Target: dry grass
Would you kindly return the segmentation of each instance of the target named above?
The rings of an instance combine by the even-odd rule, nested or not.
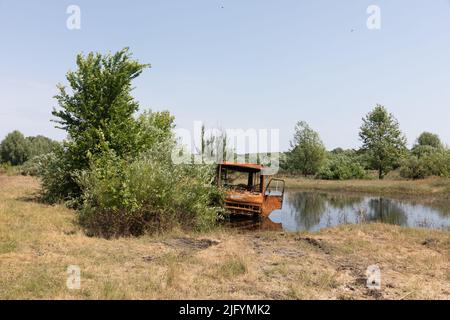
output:
[[[282,233],[278,232],[244,233],[223,229],[204,234],[184,234],[178,233],[157,237],[124,238],[111,240],[87,237],[74,222],[74,212],[61,206],[48,206],[34,202],[32,196],[39,188],[38,180],[28,177],[0,176],[0,299],[11,299],[219,299],[371,299],[375,298],[396,299],[405,298],[450,299],[450,232],[410,229],[380,224],[342,226],[315,233]],[[374,293],[365,288],[364,270],[371,264],[378,264],[382,272],[382,291]],[[66,289],[68,265],[78,265],[81,269],[81,290]]]
[[[285,177],[286,187],[291,188],[327,191],[352,192],[374,193],[388,195],[418,195],[437,196],[446,198],[450,198],[450,179],[446,178],[440,178],[436,177],[419,180],[394,180],[390,179],[382,180],[347,180],[343,181],[311,179],[299,177]]]

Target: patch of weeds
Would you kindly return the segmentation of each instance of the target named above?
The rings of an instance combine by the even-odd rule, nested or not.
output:
[[[179,258],[181,257],[175,253],[168,253],[160,257],[158,262],[166,267],[166,275],[165,277],[166,287],[173,287],[177,285],[178,283],[181,271]],[[184,256],[181,256],[186,258],[187,259],[183,260],[184,264],[188,258],[188,257]]]
[[[336,287],[337,286],[337,282],[335,279],[335,275],[331,273],[324,271],[314,271],[312,272],[301,272],[299,275],[299,281],[304,284],[304,285],[321,289],[332,288]]]
[[[236,255],[232,255],[227,257],[225,261],[217,266],[216,275],[220,278],[224,278],[228,279],[242,275],[247,273],[248,269],[247,264],[243,257]]]
[[[311,299],[311,296],[307,294],[305,290],[304,289],[294,285],[290,284],[288,290],[287,294],[286,294],[288,299],[298,300],[302,300]]]
[[[0,245],[0,254],[3,254],[13,252],[17,249],[18,246],[16,241],[14,240],[8,240],[10,241],[1,242]]]
[[[127,296],[119,284],[111,280],[106,280],[103,284],[102,288],[101,289],[101,297],[102,299],[111,300],[120,300],[127,299]]]
[[[65,284],[64,278],[59,273],[54,270],[49,269],[45,266],[34,266],[34,268],[30,270],[25,270],[23,274],[25,276],[21,279],[18,287],[20,292],[12,295],[14,296],[29,297],[35,299],[45,299],[54,296],[55,293],[60,291]]]

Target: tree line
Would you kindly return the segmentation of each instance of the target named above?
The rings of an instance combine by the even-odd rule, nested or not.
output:
[[[17,165],[21,165],[34,158],[52,152],[55,148],[59,146],[60,143],[42,135],[32,136],[25,137],[20,131],[16,130],[7,135],[0,143],[0,163],[8,164],[16,166]]]
[[[347,179],[360,179],[368,177],[368,171],[375,170],[379,179],[383,179],[390,171],[398,169],[401,177],[415,179],[436,176],[450,177],[450,150],[441,141],[438,135],[428,132],[423,132],[417,139],[410,151],[407,147],[407,141],[399,126],[397,119],[382,105],[376,105],[373,110],[364,117],[359,132],[359,137],[362,144],[359,149],[345,150],[340,147],[328,152],[319,136],[304,120],[297,123],[290,149],[286,154],[281,167],[287,172],[324,179],[342,180]]]

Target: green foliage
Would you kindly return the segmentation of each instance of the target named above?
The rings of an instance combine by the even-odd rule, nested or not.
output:
[[[60,85],[60,94],[56,96],[61,110],[53,110],[56,121],[68,134],[68,140],[59,148],[40,161],[38,171],[42,178],[44,199],[50,202],[63,201],[79,210],[79,220],[89,233],[107,237],[125,235],[139,235],[145,232],[162,231],[177,225],[195,228],[210,226],[218,217],[217,203],[221,202],[222,194],[212,184],[215,171],[206,166],[173,164],[171,156],[176,144],[173,131],[175,118],[168,112],[145,112],[136,117],[138,104],[131,95],[131,83],[147,66],[131,59],[131,54],[125,49],[113,55],[90,54],[77,57],[77,70],[66,75],[71,89],[70,93]]]
[[[48,157],[46,156],[61,147],[61,144],[46,137],[40,135],[35,137],[27,137],[26,139],[28,143],[28,160],[20,166],[20,173],[24,175],[36,176],[40,175],[41,168],[44,164]]]
[[[60,146],[60,143],[49,138],[41,135],[37,135],[39,136],[34,136],[28,137],[26,138],[28,142],[29,148],[28,159],[32,159],[32,158],[50,153]]]
[[[450,177],[450,151],[440,149],[442,150],[437,150],[423,154],[420,157],[412,153],[406,160],[404,160],[400,169],[400,175],[405,178],[414,179],[419,179],[424,178],[429,176],[433,176]]]
[[[288,152],[286,162],[286,169],[291,172],[298,173],[305,175],[312,175],[316,174],[324,162],[326,154],[325,148],[320,138],[318,133],[311,129],[307,123],[303,121],[296,123],[294,138],[291,142],[291,150]]]
[[[32,163],[28,163],[35,157],[43,155],[52,152],[55,148],[59,146],[59,143],[41,135],[34,137],[26,137],[19,131],[15,130],[7,135],[0,145],[0,162],[7,163],[14,166],[25,166],[26,172],[29,170],[34,172]],[[17,171],[21,171],[20,167]]]
[[[59,85],[59,93],[56,97],[60,108],[51,113],[58,118],[55,122],[63,129],[67,131],[69,139],[65,144],[66,158],[70,173],[88,168],[91,160],[112,150],[123,158],[135,156],[140,153],[139,136],[139,124],[133,116],[138,109],[138,104],[130,94],[132,89],[131,82],[148,66],[131,59],[131,54],[126,48],[113,55],[109,54],[105,55],[90,53],[86,56],[77,55],[77,70],[68,72],[66,77],[71,89],[70,94],[63,85]],[[79,188],[75,181],[71,179],[68,193],[79,196]]]
[[[9,176],[16,175],[19,173],[18,166],[13,166],[8,162],[4,162],[6,163],[0,163],[0,174],[4,174]]]
[[[331,153],[327,160],[325,164],[319,171],[317,177],[323,179],[334,180],[361,179],[365,177],[366,173],[363,166],[356,160],[356,158],[344,153],[345,152],[341,152],[336,154]]]
[[[426,177],[427,173],[423,163],[417,156],[412,155],[407,158],[403,160],[402,166],[400,168],[400,176],[404,178],[413,179],[421,179]]]
[[[392,114],[389,114],[385,107],[378,105],[363,119],[363,125],[361,126],[359,136],[363,143],[362,150],[366,152],[372,168],[377,170],[380,180],[391,170],[398,166],[402,158],[406,152],[406,139],[401,132],[397,121]]]
[[[37,166],[37,174],[41,177],[42,191],[42,197],[44,201],[49,203],[66,202],[68,206],[76,207],[77,203],[77,196],[81,194],[81,190],[77,184],[74,190],[73,180],[74,181],[79,171],[73,171],[73,165],[71,161],[70,155],[67,151],[67,147],[63,146],[51,153],[40,157]]]
[[[0,157],[3,162],[7,162],[13,165],[20,165],[24,163],[28,159],[29,155],[29,144],[27,140],[24,135],[20,132],[16,130],[8,134],[0,144]]]
[[[138,133],[136,139],[136,147],[140,152],[145,151],[151,149],[155,145],[163,141],[168,141],[173,139],[174,117],[167,111],[157,112],[145,111],[137,118]]]
[[[418,137],[416,142],[412,149],[409,157],[405,160],[404,160],[400,169],[400,175],[405,178],[414,179],[419,179],[431,176],[450,177],[450,151],[445,148],[437,135],[428,132],[424,132]]]
[[[41,168],[43,168],[44,164],[46,161],[49,155],[49,153],[45,154],[44,154],[36,156],[28,160],[22,165],[18,167],[19,170],[22,175],[35,176],[39,176],[41,172]]]
[[[129,163],[113,154],[105,155],[96,161],[91,170],[82,172],[79,179],[83,192],[83,203],[80,213],[80,222],[90,233],[107,237],[122,235],[139,235],[145,232],[155,232],[162,231],[178,226],[185,228],[197,228],[201,229],[211,226],[216,220],[218,216],[217,200],[220,199],[220,192],[212,186],[215,171],[211,166],[199,165],[174,165],[167,156],[170,146],[163,144],[154,147]]]
[[[415,146],[429,146],[438,149],[442,149],[443,145],[438,135],[428,132],[423,132],[417,139]]]

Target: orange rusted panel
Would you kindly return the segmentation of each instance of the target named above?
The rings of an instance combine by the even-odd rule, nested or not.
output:
[[[282,203],[283,201],[282,196],[270,196],[266,195],[263,203],[262,214],[262,215],[267,217],[272,211],[283,208],[282,207]]]

